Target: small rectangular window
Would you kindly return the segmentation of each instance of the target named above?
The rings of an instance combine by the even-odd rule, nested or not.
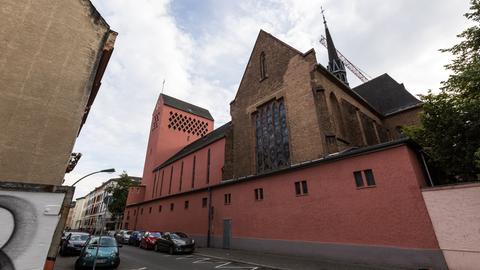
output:
[[[171,203],[170,206],[170,211],[173,211],[174,209],[174,203]]]
[[[189,207],[189,201],[188,200],[184,202],[184,209],[188,209]]]
[[[149,213],[153,212],[152,211],[152,207],[149,207]]]
[[[300,182],[295,182],[295,189],[296,195],[301,195],[301,191]]]
[[[231,195],[229,192],[228,194],[224,194],[224,204],[227,205],[231,204]]]
[[[362,187],[364,186],[363,179],[361,172],[362,171],[355,171],[354,174],[355,182],[357,187]]]
[[[368,186],[375,186],[375,182],[373,173],[371,169],[366,169],[368,170],[364,170],[365,178],[366,176],[366,181]]]
[[[295,191],[297,196],[303,195],[307,195],[308,193],[307,181],[303,180],[305,181],[301,181],[295,182]]]
[[[205,208],[207,207],[208,201],[207,197],[203,197],[205,198],[202,198],[202,207]]]
[[[255,200],[260,201],[258,200],[263,200],[263,188],[258,188],[254,190],[255,194]]]
[[[308,194],[308,190],[307,183],[306,181],[302,181],[301,183],[302,187],[302,190],[303,194]]]
[[[159,205],[158,208],[158,212],[161,212],[162,210],[162,205]]]

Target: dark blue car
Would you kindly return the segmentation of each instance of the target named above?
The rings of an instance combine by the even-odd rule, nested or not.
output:
[[[138,246],[139,246],[142,239],[145,234],[145,231],[133,231],[131,235],[128,242],[129,245]]]

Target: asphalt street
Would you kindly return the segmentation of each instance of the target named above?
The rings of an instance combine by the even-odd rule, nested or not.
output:
[[[117,270],[148,270],[152,269],[161,270],[182,270],[187,269],[198,270],[231,269],[260,270],[271,270],[272,268],[259,267],[251,265],[243,264],[225,260],[220,260],[194,254],[178,255],[170,255],[166,253],[158,253],[153,251],[141,249],[136,247],[124,245],[120,250],[121,263]],[[77,257],[75,256],[64,257],[58,256],[55,265],[55,270],[70,270],[74,269],[74,264]]]

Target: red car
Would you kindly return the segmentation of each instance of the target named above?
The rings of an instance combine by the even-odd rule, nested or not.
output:
[[[162,237],[162,233],[160,232],[146,232],[142,239],[141,240],[139,247],[142,248],[149,249],[153,249],[155,245],[157,239]]]

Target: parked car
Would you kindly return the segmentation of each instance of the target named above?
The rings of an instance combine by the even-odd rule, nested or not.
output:
[[[181,253],[193,253],[195,249],[195,241],[186,234],[181,232],[166,232],[162,234],[162,237],[157,239],[154,246],[154,251],[166,251],[170,254]]]
[[[140,242],[145,234],[145,232],[143,231],[133,231],[131,235],[128,242],[129,245],[138,246],[140,245]]]
[[[82,250],[79,257],[75,263],[75,270],[81,270],[87,268],[92,268],[95,260],[96,267],[109,268],[116,268],[120,265],[119,247],[121,247],[113,237],[109,236],[91,236]]]
[[[158,238],[162,237],[162,233],[160,232],[145,232],[140,242],[139,248],[152,249],[154,249],[155,243]]]
[[[89,238],[91,236],[87,233],[77,232],[67,232],[64,237],[62,237],[59,254],[62,256],[65,256],[71,254],[76,254],[80,253],[86,242]]]
[[[128,244],[129,239],[131,235],[132,231],[128,230],[130,231],[121,231],[118,235],[117,233],[116,239],[119,243],[126,244]]]

